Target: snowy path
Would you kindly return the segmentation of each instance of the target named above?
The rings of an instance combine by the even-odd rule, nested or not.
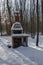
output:
[[[8,39],[0,38],[0,65],[38,65],[32,61],[28,58],[26,57],[18,51],[15,49],[9,48],[11,49],[7,48],[7,43],[5,42],[8,42]],[[3,41],[4,39],[4,43]]]

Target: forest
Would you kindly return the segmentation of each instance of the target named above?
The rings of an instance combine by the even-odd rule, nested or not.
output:
[[[18,21],[20,22],[23,28],[25,34],[26,33],[31,34],[31,37],[35,38],[34,37],[36,33],[37,35],[37,40],[38,40],[39,34],[40,32],[43,36],[43,0],[0,0],[0,33],[1,37],[3,35],[11,35],[11,28],[13,23],[17,21]],[[19,16],[19,20],[18,19],[16,21],[15,18],[16,11],[19,12],[18,15],[17,19],[18,18]],[[37,42],[38,42],[39,41],[37,41]]]
[[[14,15],[15,11],[19,11],[20,13],[20,20],[19,20],[23,26],[24,30],[24,32],[29,33],[35,34],[37,31],[37,24],[39,24],[39,33],[40,31],[42,35],[43,33],[43,1],[42,0],[38,0],[38,7],[37,4],[37,0],[0,0],[0,5],[1,3],[0,8],[0,30],[1,32],[6,34],[10,34],[10,31],[9,30],[14,22],[15,22],[15,13]],[[39,21],[38,19],[39,22],[37,22],[37,6],[38,8],[38,17]],[[12,6],[12,4],[13,4],[13,5]],[[10,26],[10,27],[9,28],[9,26]]]

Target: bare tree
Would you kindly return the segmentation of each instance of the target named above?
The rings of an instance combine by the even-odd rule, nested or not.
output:
[[[20,15],[21,23],[23,27],[24,28],[25,16],[25,10],[26,0],[20,0]],[[23,19],[23,14],[24,16],[24,22]]]
[[[33,0],[30,0],[30,16],[31,28],[31,38],[33,35],[33,26],[34,18],[33,20],[34,11],[32,10],[34,10],[33,6],[34,8],[33,4]]]
[[[0,27],[1,37],[2,35],[2,30],[1,19],[1,11],[0,14]]]
[[[38,46],[39,38],[39,9],[38,11],[39,6],[38,8],[39,1],[37,0],[37,7],[36,5],[37,11],[37,37],[36,42],[36,46]]]
[[[35,0],[33,0],[33,38],[35,34],[35,19],[34,21],[35,17]]]
[[[43,33],[43,0],[41,0],[42,10],[42,35]]]
[[[9,17],[9,19],[12,27],[11,15],[11,7],[9,5],[9,0],[7,0],[7,5]]]
[[[19,5],[17,0],[15,0],[15,6],[17,12],[19,9]]]
[[[20,0],[20,12],[21,24],[23,20],[22,8],[22,0]]]

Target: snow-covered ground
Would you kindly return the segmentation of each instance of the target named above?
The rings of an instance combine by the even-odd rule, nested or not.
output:
[[[39,46],[37,48],[36,46],[35,42],[36,44],[36,36],[35,39],[32,39],[30,36],[28,39],[28,47],[22,47],[22,46],[15,49],[11,48],[8,48],[7,46],[8,44],[11,45],[11,37],[9,36],[5,37],[7,36],[3,36],[1,37],[0,35],[0,65],[43,65],[43,36],[40,35],[39,40]]]

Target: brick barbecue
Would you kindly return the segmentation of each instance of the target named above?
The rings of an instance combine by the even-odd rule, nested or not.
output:
[[[23,33],[23,29],[20,23],[21,22],[15,22],[12,26],[11,30],[12,42],[12,47],[15,48],[21,46],[28,46],[28,36],[30,35]]]

